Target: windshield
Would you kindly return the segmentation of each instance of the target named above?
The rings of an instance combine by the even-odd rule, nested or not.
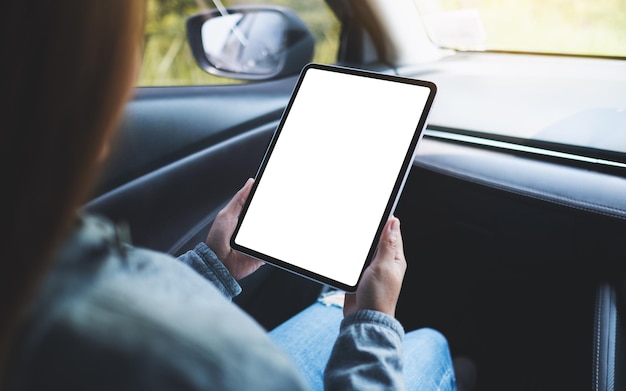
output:
[[[430,37],[438,46],[459,50],[480,50],[563,54],[591,56],[626,57],[626,0],[414,0],[419,9]]]

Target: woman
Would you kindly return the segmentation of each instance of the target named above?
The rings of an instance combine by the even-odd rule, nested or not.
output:
[[[133,82],[142,30],[140,2],[132,1],[122,5],[120,1],[106,2],[11,0],[0,3],[0,47],[4,60],[0,62],[2,137],[0,144],[3,185],[2,219],[7,223],[0,248],[3,269],[0,273],[0,309],[2,313],[2,331],[0,335],[0,362],[5,359],[18,322],[19,313],[48,268],[53,254],[67,234],[78,205],[84,202],[93,184],[103,146],[111,138],[122,108],[121,102],[128,97]]]
[[[1,144],[3,177],[7,181],[3,195],[3,221],[8,222],[9,233],[3,236],[0,278],[2,322],[0,345],[4,385],[9,389],[146,389],[293,390],[322,387],[322,377],[327,389],[402,389],[407,376],[420,389],[454,389],[454,378],[445,339],[432,330],[408,334],[405,348],[418,348],[403,367],[402,340],[404,332],[393,316],[406,266],[398,219],[388,221],[375,259],[366,271],[356,295],[345,296],[344,318],[317,304],[280,327],[269,337],[253,320],[229,302],[241,290],[236,280],[252,273],[262,264],[233,251],[227,242],[253,181],[249,180],[217,217],[205,241],[176,260],[167,255],[131,247],[117,229],[104,219],[79,214],[80,206],[86,201],[125,103],[131,92],[138,67],[143,30],[143,3],[130,0],[4,0],[0,6],[1,52],[11,58],[1,63],[3,139]],[[317,335],[310,319],[314,315],[325,334],[312,349],[310,342]],[[412,368],[403,376],[403,368]]]

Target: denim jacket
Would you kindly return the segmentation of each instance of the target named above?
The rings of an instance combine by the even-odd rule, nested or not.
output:
[[[295,367],[254,320],[229,301],[242,290],[211,249],[202,243],[176,260],[166,254],[135,248],[122,242],[115,227],[102,219],[84,216],[43,284],[36,298],[28,309],[12,355],[8,380],[9,390],[73,389],[98,390],[299,390],[307,388]],[[393,318],[371,311],[362,311],[343,321],[341,333],[326,371],[326,389],[397,389],[402,378],[400,356],[402,328]]]

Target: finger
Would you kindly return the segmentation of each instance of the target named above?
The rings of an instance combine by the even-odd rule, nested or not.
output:
[[[377,253],[372,262],[373,264],[387,260],[391,260],[396,259],[398,250],[402,244],[400,236],[400,221],[395,217],[391,217],[388,221],[385,226],[379,242]]]
[[[401,234],[399,219],[398,222],[397,242],[396,249],[396,259],[405,263],[406,263],[403,246],[403,241],[402,232]]]
[[[240,211],[245,203],[250,193],[254,180],[253,178],[248,178],[248,179],[244,185],[239,191],[236,195],[235,199],[237,200],[237,209]]]
[[[356,294],[352,294],[346,293],[344,296],[344,303],[343,310],[344,316],[346,316],[352,312],[353,312],[355,307],[356,307]]]
[[[249,178],[244,185],[235,195],[224,208],[225,211],[239,215],[239,212],[243,209],[243,205],[244,205],[250,193],[254,179]]]

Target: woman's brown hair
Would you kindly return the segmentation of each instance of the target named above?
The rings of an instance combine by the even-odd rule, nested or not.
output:
[[[76,211],[87,199],[97,176],[100,156],[117,125],[117,121],[134,82],[143,30],[144,1],[137,0],[1,0],[0,6],[0,124],[1,216],[3,227],[0,242],[0,375],[6,366],[6,359],[17,330],[21,313],[48,268],[55,251],[67,233]]]

